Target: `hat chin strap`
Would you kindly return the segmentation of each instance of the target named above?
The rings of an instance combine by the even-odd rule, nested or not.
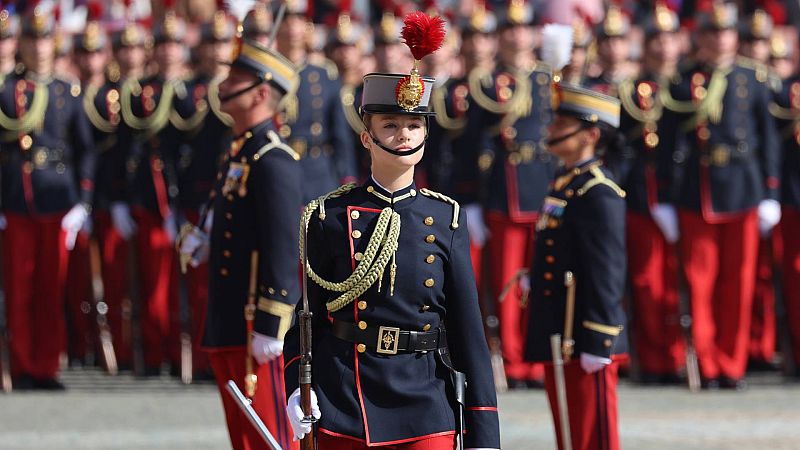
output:
[[[556,145],[576,135],[580,132],[584,130],[586,127],[582,126],[581,127],[574,131],[565,135],[555,138],[553,138],[547,141],[548,146],[551,146]]]
[[[237,97],[243,94],[248,91],[249,91],[262,84],[263,80],[256,80],[254,83],[248,86],[223,97],[220,97],[220,102],[224,103]]]
[[[385,151],[391,154],[398,156],[406,156],[411,155],[417,152],[423,148],[427,139],[427,132],[424,140],[417,146],[411,149],[402,151],[393,149],[384,145],[379,142],[375,136],[370,133],[370,137],[373,143]]]

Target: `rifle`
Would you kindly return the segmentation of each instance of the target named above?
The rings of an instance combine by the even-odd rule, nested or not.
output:
[[[251,267],[247,302],[245,308],[246,333],[247,351],[245,364],[246,368],[246,373],[244,383],[247,398],[253,398],[257,385],[257,377],[253,370],[252,343],[253,324],[255,317],[256,306],[255,305],[256,297],[258,266],[258,251],[253,250],[251,256]]]
[[[0,384],[4,393],[10,393],[12,390],[12,380],[10,372],[10,361],[8,343],[7,326],[6,319],[5,300],[4,281],[2,267],[0,267]],[[2,240],[0,240],[0,254],[2,254]]]
[[[307,224],[302,228],[306,236],[303,240],[303,259],[302,293],[303,309],[298,313],[300,337],[300,345],[301,355],[299,365],[299,381],[301,406],[304,416],[301,422],[314,424],[316,420],[312,413],[311,400],[312,374],[312,322],[313,314],[310,309],[308,295],[308,273],[309,265],[307,257]],[[312,429],[310,433],[306,434],[301,441],[301,450],[314,450],[316,446],[316,430]]]
[[[226,387],[228,392],[240,410],[250,422],[267,445],[273,450],[282,450],[280,446],[271,434],[266,426],[254,410],[249,399],[245,397],[233,380],[228,380]]]
[[[136,376],[142,376],[145,371],[145,367],[143,347],[143,341],[140,324],[141,318],[141,303],[139,289],[140,283],[138,260],[138,250],[135,236],[126,241],[127,251],[127,294],[122,301],[121,309],[122,327],[122,344],[131,346],[133,362],[133,371]]]
[[[550,339],[555,383],[557,398],[557,403],[559,414],[558,418],[563,450],[572,450],[571,437],[566,390],[566,383],[563,364],[564,360],[562,356],[562,352],[566,343],[562,344],[561,334],[553,334]]]
[[[696,392],[700,390],[701,386],[699,367],[696,351],[693,342],[692,326],[693,322],[691,312],[691,299],[688,290],[688,284],[684,276],[680,252],[677,243],[674,245],[678,270],[680,317],[679,321],[684,334],[686,345],[685,356],[688,386],[691,392]]]
[[[113,345],[111,333],[107,318],[108,309],[108,305],[104,300],[104,289],[102,277],[101,260],[99,246],[98,242],[96,238],[91,238],[89,244],[89,259],[92,284],[92,294],[93,304],[96,315],[96,322],[98,329],[98,334],[102,353],[107,372],[111,375],[117,375],[118,371],[117,361]]]

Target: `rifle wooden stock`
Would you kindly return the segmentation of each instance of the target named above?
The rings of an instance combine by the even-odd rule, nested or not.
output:
[[[257,386],[257,377],[253,370],[252,341],[253,325],[255,317],[255,309],[258,269],[258,251],[252,251],[251,256],[250,276],[247,302],[244,310],[246,325],[246,362],[245,360],[246,373],[244,382],[246,398],[252,398],[255,394]]]
[[[93,304],[96,315],[96,321],[101,349],[106,369],[110,375],[118,375],[118,370],[117,359],[113,345],[112,336],[107,317],[108,305],[104,300],[104,287],[102,277],[101,259],[98,241],[96,238],[91,238],[89,244],[89,258],[90,266]]]
[[[569,419],[569,415],[566,390],[566,382],[564,372],[564,359],[562,359],[562,342],[560,334],[553,334],[550,339],[551,343],[551,351],[553,363],[554,377],[557,397],[559,429],[562,439],[562,450],[572,450]]]
[[[4,284],[3,269],[0,264],[0,386],[5,393],[10,393],[12,390],[12,378],[10,372],[10,360],[7,333],[7,322]],[[0,241],[0,254],[2,254],[3,246],[2,238]]]
[[[312,375],[311,359],[312,333],[311,325],[313,314],[309,311],[301,311],[299,314],[299,320],[301,344],[301,357],[299,365],[299,382],[301,406],[304,415],[303,422],[310,423],[317,422],[312,413],[311,399]],[[315,430],[312,429],[301,441],[301,450],[314,450],[316,446],[316,441]]]
[[[691,302],[690,293],[688,290],[688,284],[684,276],[681,255],[679,249],[679,243],[674,244],[676,260],[678,266],[677,273],[679,285],[679,297],[680,317],[679,321],[685,338],[685,360],[688,386],[691,392],[698,392],[701,388],[701,380],[697,356],[693,341],[692,325]]]
[[[575,279],[571,271],[567,271],[565,274],[565,279],[564,283],[567,290],[564,330],[564,338],[562,344],[564,361],[568,362],[570,361],[574,351],[574,340],[572,339],[574,322],[575,294],[576,287],[575,284]],[[558,340],[561,340],[560,335]]]

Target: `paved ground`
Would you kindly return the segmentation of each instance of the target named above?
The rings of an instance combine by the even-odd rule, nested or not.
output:
[[[64,374],[70,392],[60,394],[18,393],[0,397],[0,450],[118,449],[122,450],[167,449],[215,450],[229,448],[218,394],[212,385],[183,386],[168,378],[142,381],[126,376],[111,378],[94,371],[74,371]],[[701,449],[705,450],[790,449],[800,450],[800,383],[785,384],[774,374],[751,379],[751,388],[744,393],[723,392],[692,394],[680,388],[643,388],[624,384],[619,388],[622,443],[625,449]],[[541,390],[500,395],[501,423],[504,449],[554,449],[553,430],[545,397]]]

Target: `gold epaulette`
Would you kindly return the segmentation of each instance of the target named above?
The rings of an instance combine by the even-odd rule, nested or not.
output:
[[[326,71],[327,76],[329,80],[333,81],[339,79],[339,73],[338,68],[335,63],[331,59],[325,58],[322,68]]]
[[[282,142],[280,138],[274,131],[270,130],[267,134],[268,139],[269,138],[270,142],[257,151],[253,158],[254,161],[258,161],[265,154],[269,151],[273,149],[278,148],[286,152],[296,161],[300,161],[300,155],[296,151],[286,144]]]
[[[430,190],[426,188],[422,188],[419,192],[423,195],[427,196],[452,205],[453,214],[452,215],[452,219],[450,227],[454,230],[458,228],[458,219],[460,211],[460,206],[458,202],[447,196],[443,194]]]
[[[356,187],[356,183],[349,183],[340,186],[336,189],[321,196],[307,205],[306,208],[311,207],[313,203],[317,202],[319,210],[319,219],[324,220],[326,215],[325,210],[325,201],[329,199],[336,198],[346,194]]]
[[[340,90],[340,98],[347,122],[351,128],[356,134],[360,135],[361,132],[365,131],[365,126],[355,107],[355,86],[344,84]]]
[[[592,321],[584,320],[582,323],[583,327],[590,330],[604,334],[612,336],[618,336],[624,328],[622,325],[615,326],[602,324]]]
[[[601,185],[605,185],[611,188],[619,197],[624,198],[626,197],[626,192],[610,179],[605,176],[600,167],[596,165],[590,168],[589,172],[593,175],[593,178],[588,181],[580,188],[576,192],[579,198],[584,195],[595,186]]]
[[[769,69],[767,65],[748,57],[741,56],[737,56],[736,60],[736,64],[741,67],[749,69],[754,71],[755,73],[756,80],[761,83],[765,83],[768,79]]]

